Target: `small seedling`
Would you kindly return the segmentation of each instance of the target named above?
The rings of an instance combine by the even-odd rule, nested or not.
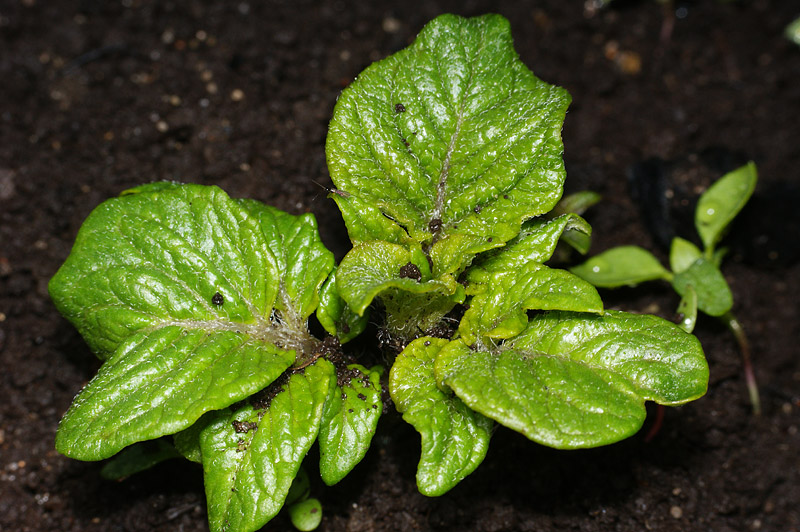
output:
[[[682,299],[678,309],[682,327],[688,332],[692,332],[698,311],[721,319],[735,336],[740,348],[744,372],[753,412],[758,415],[761,409],[758,389],[752,367],[749,342],[739,322],[732,313],[733,299],[732,292],[720,270],[720,264],[727,250],[717,246],[735,217],[748,201],[756,186],[757,174],[755,166],[752,162],[725,175],[712,185],[699,199],[695,214],[695,226],[703,246],[703,251],[690,241],[677,237],[672,242],[669,259],[670,269],[665,268],[649,251],[637,246],[623,246],[608,250],[571,269],[572,272],[596,286],[608,288],[636,285],[645,281],[662,280],[669,282]]]
[[[495,15],[467,19],[445,14],[426,26],[411,46],[367,68],[337,101],[326,146],[329,171],[336,188],[329,191],[343,215],[353,247],[338,266],[320,240],[313,215],[293,216],[251,200],[233,199],[216,187],[159,183],[138,187],[100,205],[83,224],[71,254],[48,286],[57,307],[77,328],[104,364],[67,411],[57,431],[56,450],[79,460],[101,460],[122,453],[129,461],[123,474],[177,454],[202,464],[211,531],[253,531],[264,525],[287,503],[292,521],[304,531],[319,524],[319,501],[291,495],[302,462],[313,443],[318,441],[321,479],[329,485],[340,481],[365,457],[382,411],[382,368],[355,364],[364,353],[344,353],[342,345],[364,332],[369,310],[377,304],[385,317],[379,344],[390,348],[388,390],[399,413],[421,433],[423,447],[416,480],[422,494],[444,495],[483,461],[496,422],[542,444],[567,450],[613,443],[637,432],[645,419],[645,401],[674,406],[698,398],[707,391],[708,367],[698,340],[665,319],[606,310],[595,287],[574,274],[547,265],[560,239],[586,253],[591,228],[577,213],[552,211],[561,197],[565,175],[560,132],[570,98],[566,91],[535,78],[514,52],[508,21]],[[159,441],[155,456],[126,448],[151,440]],[[307,321],[314,315],[330,337],[312,336]],[[596,200],[586,196],[572,199],[576,210]]]

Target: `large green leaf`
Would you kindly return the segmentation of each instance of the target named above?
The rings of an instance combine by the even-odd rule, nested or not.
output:
[[[464,315],[459,326],[459,332],[466,343],[474,343],[481,335],[498,339],[509,338],[521,332],[528,324],[527,310],[564,310],[599,313],[603,313],[603,303],[596,289],[588,282],[573,274],[563,270],[549,268],[539,263],[531,262],[518,266],[512,261],[508,269],[501,269],[498,261],[494,261],[491,276],[487,281],[486,288],[472,298],[469,308]],[[471,282],[470,288],[474,289],[476,283]]]
[[[643,282],[654,280],[671,280],[671,275],[649,251],[637,246],[621,246],[610,249],[591,258],[582,264],[571,268],[571,272],[599,287],[611,288],[623,286],[633,286]]]
[[[410,423],[421,435],[422,452],[417,473],[417,482],[420,492],[429,496],[438,496],[448,491],[469,474],[482,462],[488,448],[492,425],[490,420],[468,408],[460,399],[438,388],[434,374],[434,361],[438,352],[448,344],[448,340],[424,337],[411,342],[397,358],[391,370],[389,384],[390,392],[398,411],[403,414],[403,419]]]
[[[150,332],[139,332],[121,346],[77,397],[61,421],[56,437],[56,449],[67,456],[83,460],[100,460],[111,456],[126,446],[136,442],[175,433],[188,427],[207,411],[223,408],[258,391],[279,376],[294,360],[294,352],[280,350],[272,344],[242,333],[230,331],[210,331],[170,325]]]
[[[687,269],[674,276],[672,284],[677,293],[683,297],[687,297],[689,286],[696,292],[697,308],[708,315],[715,316],[721,316],[730,310],[733,304],[733,295],[727,282],[718,267],[703,258],[699,258]]]
[[[382,411],[380,376],[381,368],[368,369],[356,364],[351,364],[337,372],[337,384],[331,388],[325,406],[318,440],[320,449],[320,475],[327,485],[331,485],[340,481],[362,460],[369,447]]]
[[[714,183],[699,199],[695,213],[695,225],[703,243],[707,249],[712,250],[722,237],[728,225],[746,204],[755,189],[757,178],[757,172],[755,163],[751,162],[727,174]]]
[[[466,19],[452,15],[443,15],[428,23],[411,46],[367,68],[341,95],[334,110],[326,147],[328,166],[335,185],[349,194],[336,196],[354,242],[375,239],[401,243],[406,238],[431,244],[434,277],[463,269],[475,254],[498,246],[516,236],[523,220],[551,210],[561,195],[564,176],[560,132],[570,98],[565,90],[543,83],[526,68],[514,50],[508,21],[496,14]],[[353,201],[370,209],[350,208]]]
[[[644,400],[653,400],[663,404],[681,404],[705,394],[708,378],[708,368],[698,341],[675,325],[659,318],[608,311],[601,316],[582,313],[550,312],[536,315],[524,332],[493,351],[471,350],[463,341],[454,341],[444,347],[438,355],[435,368],[437,379],[447,385],[471,408],[545,445],[560,448],[588,447],[606,444],[625,438],[639,429],[645,417]]]
[[[303,371],[292,374],[281,391],[273,390],[268,391],[267,399],[261,403],[247,404],[235,410],[227,409],[216,412],[208,417],[208,424],[201,433],[200,441],[210,525],[212,531],[234,530],[244,532],[256,531],[278,513],[282,507],[302,461],[318,434],[324,404],[329,388],[335,382],[334,367],[328,362],[321,359]]]
[[[299,357],[305,357],[314,343],[303,322],[318,302],[317,291],[333,266],[332,255],[322,248],[311,216],[293,217],[254,203],[233,200],[217,187],[158,183],[133,189],[95,209],[81,228],[71,255],[49,284],[50,292],[59,310],[74,323],[91,347],[106,361],[97,375],[79,395],[60,425],[56,443],[59,451],[76,458],[93,460],[107,457],[129,444],[184,430],[207,411],[223,408],[266,386]]]

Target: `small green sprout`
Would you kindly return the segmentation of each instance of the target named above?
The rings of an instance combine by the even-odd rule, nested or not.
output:
[[[678,310],[683,328],[689,333],[693,330],[698,310],[708,315],[721,319],[731,331],[739,344],[749,396],[754,414],[758,415],[761,409],[758,389],[752,367],[749,342],[740,324],[732,312],[733,296],[729,286],[720,270],[720,264],[726,252],[725,248],[717,247],[735,217],[751,197],[757,182],[756,166],[752,162],[727,174],[714,183],[699,199],[695,213],[695,227],[703,246],[702,250],[689,241],[676,236],[672,242],[669,258],[670,269],[665,268],[648,250],[635,246],[624,246],[610,249],[571,269],[572,272],[596,286],[608,288],[636,285],[645,281],[662,280],[669,282],[682,299]]]

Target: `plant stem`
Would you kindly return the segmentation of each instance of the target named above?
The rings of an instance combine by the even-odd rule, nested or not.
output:
[[[735,337],[739,346],[742,360],[743,370],[754,415],[758,416],[761,412],[760,400],[758,387],[752,365],[750,353],[750,345],[746,335],[741,325],[732,313],[728,312],[721,317]]]

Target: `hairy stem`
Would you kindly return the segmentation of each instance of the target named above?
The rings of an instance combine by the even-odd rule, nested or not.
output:
[[[739,346],[746,383],[754,415],[758,416],[761,412],[761,408],[759,391],[751,361],[751,356],[750,345],[746,335],[741,325],[732,313],[730,311],[721,317],[721,318],[735,337]]]

